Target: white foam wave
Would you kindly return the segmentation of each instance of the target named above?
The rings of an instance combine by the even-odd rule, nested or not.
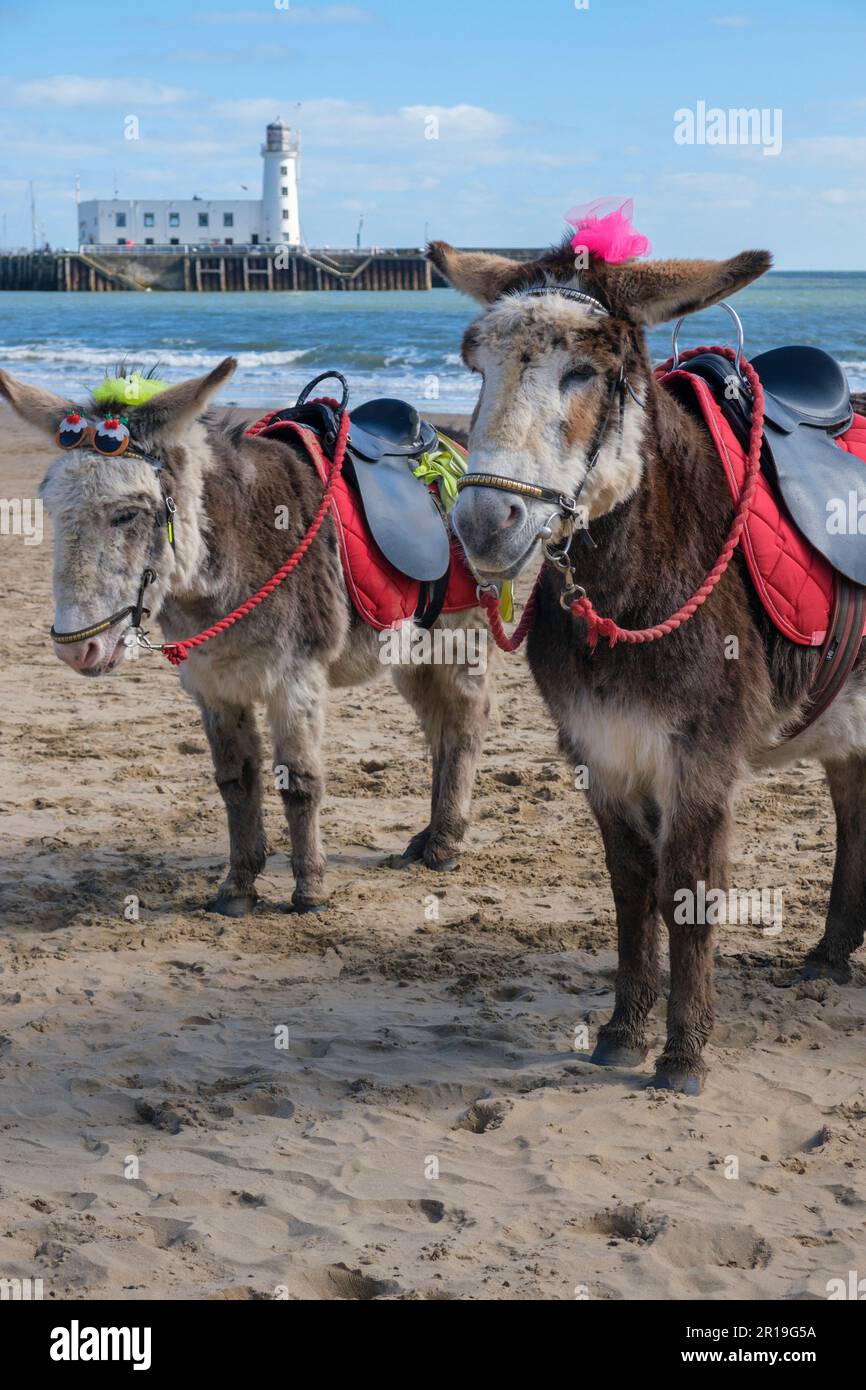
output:
[[[134,351],[122,352],[115,348],[88,348],[75,343],[48,345],[21,345],[1,348],[0,354],[4,360],[28,363],[70,364],[81,369],[89,366],[114,368],[124,358],[149,365],[150,360],[159,364],[160,372],[165,368],[176,368],[180,374],[191,369],[207,369],[216,366],[228,354],[199,351],[158,350],[140,354]],[[310,349],[265,351],[238,351],[234,354],[242,368],[290,366],[302,358],[309,357]]]

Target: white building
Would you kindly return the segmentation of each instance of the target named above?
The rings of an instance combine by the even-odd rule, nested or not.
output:
[[[298,191],[299,139],[280,118],[268,125],[261,153],[264,162],[261,200],[211,200],[195,197],[189,200],[133,199],[97,199],[81,202],[79,209],[79,244],[95,246],[153,246],[214,245],[301,244]]]

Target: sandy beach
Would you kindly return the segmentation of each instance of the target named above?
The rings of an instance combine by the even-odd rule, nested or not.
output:
[[[382,867],[425,822],[430,768],[411,713],[386,681],[334,697],[329,720],[329,784],[323,823],[333,900],[320,918],[288,914],[292,884],[278,795],[268,798],[269,859],[257,914],[239,922],[206,913],[203,906],[221,879],[227,846],[223,811],[197,715],[167,663],[145,657],[98,683],[77,679],[57,662],[46,635],[52,616],[50,530],[41,546],[0,536],[0,748],[2,752],[0,896],[0,1278],[42,1278],[45,1298],[202,1299],[826,1299],[828,1281],[866,1273],[866,957],[856,955],[853,984],[800,983],[795,966],[822,931],[835,831],[820,768],[805,763],[753,783],[740,798],[734,882],[779,885],[784,895],[784,930],[774,938],[751,926],[722,928],[717,945],[718,1016],[705,1095],[693,1100],[648,1088],[652,1062],[633,1072],[598,1071],[588,1060],[596,1028],[612,1008],[616,931],[600,840],[520,657],[500,664],[496,718],[484,752],[468,849],[453,874]],[[31,498],[51,452],[2,409],[1,494]],[[655,1051],[663,1041],[663,999],[651,1017]]]

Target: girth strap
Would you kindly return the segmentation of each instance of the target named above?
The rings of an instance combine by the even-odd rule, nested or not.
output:
[[[866,588],[853,583],[838,571],[835,576],[834,601],[830,624],[809,694],[810,703],[804,716],[796,728],[786,735],[786,742],[796,738],[812,725],[826,711],[843,688],[858,658],[866,619]]]

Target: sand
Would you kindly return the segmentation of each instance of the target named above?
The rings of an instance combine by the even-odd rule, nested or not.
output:
[[[42,1278],[45,1298],[575,1299],[824,1299],[828,1280],[866,1271],[866,1110],[864,954],[849,985],[798,982],[795,965],[820,933],[831,870],[833,819],[818,767],[804,764],[755,782],[741,797],[734,882],[782,887],[785,929],[772,939],[753,926],[722,928],[718,946],[718,1016],[705,1095],[691,1100],[648,1088],[651,1063],[633,1072],[602,1072],[588,1064],[586,1042],[611,1008],[616,951],[612,906],[597,830],[563,763],[522,658],[509,659],[498,680],[498,716],[484,752],[470,844],[455,873],[381,867],[424,824],[430,769],[411,713],[387,683],[334,697],[329,724],[329,789],[323,818],[334,902],[321,918],[287,914],[292,886],[278,797],[271,793],[266,816],[275,852],[260,883],[264,899],[254,917],[231,922],[202,908],[222,876],[227,836],[203,735],[170,667],[146,657],[99,683],[77,679],[56,661],[49,643],[51,555],[49,534],[40,547],[0,536],[0,715],[2,846],[0,865],[0,1277]],[[31,497],[50,452],[1,412],[0,495]],[[663,1039],[663,1002],[650,1023],[655,1049]]]

